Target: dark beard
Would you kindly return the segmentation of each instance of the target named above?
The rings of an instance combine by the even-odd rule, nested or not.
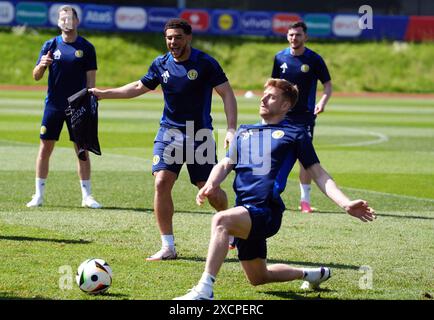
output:
[[[179,53],[178,58],[183,56],[185,54],[186,48],[185,46],[180,52],[180,55]]]
[[[295,50],[300,49],[303,45],[302,44],[298,44],[298,45],[294,47],[295,46],[291,46],[291,48]]]

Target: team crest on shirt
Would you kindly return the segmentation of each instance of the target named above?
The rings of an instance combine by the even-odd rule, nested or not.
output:
[[[197,79],[198,75],[198,72],[194,69],[192,69],[187,72],[187,76],[189,80],[193,80]]]
[[[302,72],[307,73],[310,69],[309,65],[305,64],[303,64],[300,69]]]
[[[285,131],[280,130],[276,130],[272,133],[272,137],[275,139],[280,139],[285,135],[284,132]]]
[[[53,56],[55,60],[59,60],[61,56],[61,52],[58,48],[54,53]]]
[[[83,51],[81,50],[76,50],[75,52],[75,56],[78,58],[82,58],[83,56]]]
[[[153,158],[153,165],[157,165],[160,161],[160,159],[159,155],[154,155]]]
[[[43,135],[47,132],[47,128],[46,127],[42,125],[40,129],[40,134]]]

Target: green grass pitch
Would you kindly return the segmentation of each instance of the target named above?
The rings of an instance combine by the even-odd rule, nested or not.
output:
[[[105,206],[102,210],[81,209],[81,196],[76,170],[75,158],[65,128],[52,156],[44,206],[35,210],[24,207],[34,191],[34,168],[39,140],[38,135],[45,93],[36,91],[26,92],[0,91],[0,299],[168,299],[183,294],[197,282],[203,270],[209,237],[212,209],[208,204],[198,208],[194,202],[196,190],[189,182],[186,170],[182,172],[173,192],[175,207],[174,227],[179,260],[164,262],[146,262],[144,258],[159,249],[160,240],[153,214],[153,179],[151,175],[152,147],[163,105],[161,95],[151,94],[132,100],[100,101],[100,140],[103,156],[92,156],[93,195]],[[314,142],[323,166],[351,198],[364,198],[377,210],[378,218],[374,223],[365,224],[345,214],[314,187],[312,201],[320,212],[310,215],[297,212],[299,193],[297,179],[298,167],[294,167],[283,195],[287,208],[280,232],[268,241],[270,263],[277,262],[300,266],[331,266],[334,275],[319,292],[302,292],[298,281],[253,287],[245,279],[234,252],[230,252],[217,279],[215,295],[217,299],[427,299],[433,296],[434,216],[434,100],[413,98],[355,98],[333,97],[325,113],[318,118]],[[82,293],[75,283],[75,270],[82,261],[92,257],[102,258],[109,262],[114,272],[113,285],[106,294],[94,297]],[[239,97],[239,123],[258,122],[258,97],[251,99]],[[225,119],[220,99],[215,98],[213,106],[214,123],[217,129],[225,128]],[[233,204],[232,178],[231,174],[223,185]],[[222,143],[220,138],[219,145],[221,155]]]

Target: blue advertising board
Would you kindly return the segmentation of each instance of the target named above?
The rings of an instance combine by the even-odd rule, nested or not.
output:
[[[239,12],[234,10],[213,10],[211,17],[211,32],[215,34],[223,34],[221,35],[228,34],[226,35],[235,34],[239,34],[240,28],[241,17]]]
[[[164,26],[169,19],[173,18],[178,17],[179,13],[180,12],[176,9],[172,8],[149,8],[148,13],[148,23],[147,27],[150,31],[161,32],[162,32]]]
[[[114,9],[112,6],[94,5],[84,5],[84,11],[83,18],[81,24],[83,28],[93,29],[112,30],[114,26]]]
[[[362,17],[358,13],[350,14],[291,13],[287,12],[243,11],[224,9],[207,10],[203,9],[185,9],[132,6],[104,5],[73,3],[78,12],[81,23],[81,28],[109,31],[162,32],[165,24],[170,18],[183,17],[189,20],[195,33],[218,35],[245,35],[285,37],[287,26],[293,21],[303,20],[307,23],[309,38],[379,40],[383,39],[396,40],[404,40],[409,23],[409,16],[385,16],[373,15],[371,28],[367,28],[360,23]],[[6,26],[25,25],[36,27],[55,27],[57,23],[57,10],[62,3],[56,2],[40,2],[9,0],[11,1],[0,1],[0,25]]]
[[[241,18],[241,33],[249,35],[270,35],[272,28],[272,23],[271,14],[268,12],[251,11],[247,11],[242,13]]]

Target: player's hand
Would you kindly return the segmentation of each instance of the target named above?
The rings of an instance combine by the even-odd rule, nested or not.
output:
[[[228,129],[225,137],[224,144],[224,148],[227,149],[234,138],[235,134],[235,130],[233,129]]]
[[[90,93],[97,97],[98,100],[101,100],[103,98],[102,95],[102,90],[101,90],[97,88],[89,88],[88,91]]]
[[[204,203],[207,197],[211,194],[212,194],[215,188],[210,185],[206,184],[199,190],[199,191],[196,197],[196,203],[200,206]]]
[[[367,202],[363,200],[358,199],[358,200],[351,201],[346,205],[344,207],[345,211],[352,216],[359,219],[364,222],[372,221],[376,218],[375,214],[375,210],[373,208],[369,207]]]
[[[325,106],[323,103],[318,103],[315,107],[314,111],[314,115],[316,115],[320,113],[324,112]]]
[[[42,56],[40,61],[39,65],[45,68],[49,67],[53,62],[52,52],[50,51],[49,50],[47,54]]]

